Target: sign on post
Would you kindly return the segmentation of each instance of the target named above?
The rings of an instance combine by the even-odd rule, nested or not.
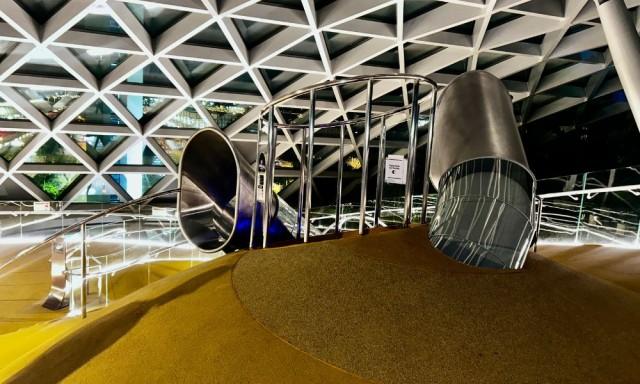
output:
[[[388,155],[385,161],[385,182],[392,184],[406,184],[406,180],[407,160],[401,155]]]
[[[33,211],[36,212],[47,212],[51,211],[51,206],[50,202],[34,202],[33,205]]]

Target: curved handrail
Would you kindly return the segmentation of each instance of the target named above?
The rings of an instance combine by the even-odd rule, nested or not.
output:
[[[81,227],[94,220],[124,208],[146,201],[154,199],[158,197],[180,192],[180,188],[176,188],[159,192],[126,202],[107,209],[92,215],[80,221],[62,229],[46,238],[38,244],[33,245],[21,251],[13,258],[2,266],[3,267],[23,256],[25,254],[29,253],[38,249],[52,240],[71,231]]]
[[[324,82],[314,84],[282,96],[268,103],[261,109],[260,116],[268,112],[269,108],[273,106],[276,106],[284,101],[292,99],[311,91],[312,90],[320,90],[336,86],[358,82],[372,80],[415,80],[427,82],[437,90],[437,83],[433,80],[425,76],[412,74],[396,73],[391,74],[383,74],[363,75],[351,77],[345,79],[333,80],[328,80]]]

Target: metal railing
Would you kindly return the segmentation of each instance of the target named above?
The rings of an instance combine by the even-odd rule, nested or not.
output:
[[[424,76],[405,74],[381,74],[383,75],[361,76],[325,82],[304,88],[272,101],[261,110],[258,121],[255,170],[254,204],[251,225],[250,247],[254,248],[256,226],[261,222],[262,247],[267,247],[269,239],[269,227],[274,211],[274,200],[269,197],[274,183],[277,137],[277,130],[283,130],[288,138],[292,131],[301,133],[299,186],[296,237],[305,242],[309,241],[312,200],[312,190],[314,171],[314,143],[316,131],[331,128],[339,128],[338,173],[336,183],[335,233],[339,233],[341,229],[342,186],[345,149],[345,128],[358,124],[364,124],[362,148],[360,203],[358,232],[363,235],[366,229],[367,195],[372,124],[376,120],[380,121],[380,153],[378,158],[374,216],[375,226],[379,223],[383,184],[385,152],[384,148],[388,121],[400,115],[402,121],[407,121],[409,135],[408,139],[406,165],[403,219],[402,226],[406,226],[411,222],[413,185],[415,174],[418,123],[420,111],[420,90],[424,85],[429,88],[422,101],[432,100],[429,107],[430,115],[429,141],[425,160],[428,167],[430,160],[431,134],[434,120],[437,85],[434,81]],[[357,83],[366,84],[366,101],[364,105],[364,116],[322,123],[317,122],[317,96],[320,91]],[[389,81],[412,83],[410,104],[373,114],[374,86]],[[307,124],[275,122],[276,107],[299,103],[301,97],[309,102],[309,115]],[[426,200],[421,209],[421,222],[426,223]],[[425,172],[423,194],[428,195],[428,174]],[[257,217],[261,208],[262,218]],[[266,144],[262,137],[266,132]]]
[[[50,256],[52,276],[51,291],[43,306],[52,309],[57,309],[70,305],[72,313],[78,310],[82,317],[86,317],[88,304],[89,280],[96,287],[98,296],[96,305],[109,304],[109,278],[117,273],[137,264],[148,264],[154,261],[174,260],[189,261],[212,258],[203,255],[188,246],[182,237],[175,213],[175,203],[166,199],[178,193],[180,189],[172,189],[150,195],[118,205],[90,215],[66,227],[47,237],[41,242],[26,249],[18,254],[15,259],[42,252],[46,246],[52,247]]]

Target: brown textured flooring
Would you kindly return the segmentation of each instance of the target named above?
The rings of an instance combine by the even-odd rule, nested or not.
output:
[[[582,245],[577,247],[566,245],[542,245],[538,247],[538,253],[554,261],[564,265],[572,269],[592,275],[620,286],[635,292],[640,293],[640,250],[636,249],[630,249],[618,248],[596,245]]]
[[[55,340],[23,369],[6,381],[10,383],[51,383],[60,381],[74,383],[325,383],[357,384],[365,381],[303,353],[282,341],[252,319],[239,302],[231,286],[231,269],[242,253],[236,253],[160,280],[130,295],[104,310],[91,313],[86,320],[71,319],[74,328]],[[5,381],[0,368],[0,382]]]
[[[233,276],[234,286],[243,304],[259,322],[287,341],[319,358],[373,381],[391,383],[431,383],[497,382],[627,383],[638,382],[640,373],[640,296],[535,255],[530,256],[523,272],[497,272],[474,269],[455,263],[428,245],[424,226],[408,230],[375,233],[363,238],[353,238],[248,253],[237,263]]]

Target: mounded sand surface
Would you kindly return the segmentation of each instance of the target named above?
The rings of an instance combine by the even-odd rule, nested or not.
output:
[[[530,255],[524,270],[519,272],[498,272],[467,267],[449,259],[427,244],[424,226],[406,230],[385,232],[357,238],[248,253],[238,263],[234,272],[234,285],[242,302],[257,320],[285,340],[316,357],[373,381],[389,383],[536,382],[588,383],[603,382],[638,382],[640,375],[640,296],[610,284],[568,269],[536,255]]]

